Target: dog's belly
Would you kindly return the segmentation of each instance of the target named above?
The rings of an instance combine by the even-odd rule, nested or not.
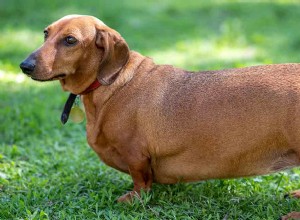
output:
[[[221,178],[231,178],[261,175],[279,171],[297,166],[300,166],[300,159],[298,154],[295,150],[291,149],[283,137],[279,135],[280,136],[275,139],[258,143],[257,146],[248,146],[243,148],[235,146],[214,146],[211,153],[205,153],[200,151],[190,151],[188,150],[173,156],[159,158],[155,158],[152,163],[152,167],[154,175],[154,180],[157,182],[170,184],[180,182],[187,182]],[[190,149],[197,149],[196,146]]]
[[[211,179],[234,178],[251,176],[262,175],[283,170],[297,166],[300,166],[299,156],[293,151],[291,151],[273,158],[262,158],[264,161],[264,163],[257,161],[250,162],[246,160],[235,160],[233,159],[229,160],[205,161],[195,164],[193,164],[188,161],[182,162],[180,165],[176,159],[172,160],[172,159],[160,161],[156,164],[158,165],[154,167],[154,178],[155,182],[161,183],[170,184],[181,182],[190,182]]]

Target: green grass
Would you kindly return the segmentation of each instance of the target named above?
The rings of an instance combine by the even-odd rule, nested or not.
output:
[[[73,124],[61,125],[59,119],[62,107],[67,96],[60,88],[59,83],[36,83],[19,74],[18,64],[33,50],[39,46],[43,39],[43,28],[53,21],[67,14],[75,13],[95,15],[122,34],[129,44],[131,48],[151,57],[158,63],[167,63],[192,70],[216,69],[268,63],[300,62],[300,30],[299,26],[300,4],[295,1],[197,1],[193,0],[115,1],[101,0],[70,1],[46,0],[42,1],[22,0],[0,1],[0,195],[0,219],[206,219],[276,219],[281,215],[299,209],[299,200],[283,197],[287,192],[300,188],[300,173],[299,169],[261,177],[226,180],[213,180],[188,184],[166,185],[154,184],[152,192],[143,195],[142,199],[130,205],[116,204],[116,198],[133,187],[130,177],[104,165],[86,143],[84,124]]]

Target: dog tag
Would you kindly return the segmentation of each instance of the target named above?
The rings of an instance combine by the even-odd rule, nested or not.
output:
[[[70,118],[72,122],[77,123],[81,123],[84,119],[84,113],[83,111],[79,106],[75,105],[76,106],[72,107],[70,114]]]

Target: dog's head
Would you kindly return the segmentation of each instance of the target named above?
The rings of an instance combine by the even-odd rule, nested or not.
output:
[[[120,34],[107,26],[101,21],[96,18],[91,16],[74,15],[70,15],[64,17],[47,27],[44,31],[45,40],[44,44],[21,63],[20,66],[23,72],[35,80],[41,81],[60,80],[62,87],[66,90],[78,94],[85,90],[96,78],[104,85],[109,85],[115,80],[118,74],[129,58],[129,50],[128,46]]]

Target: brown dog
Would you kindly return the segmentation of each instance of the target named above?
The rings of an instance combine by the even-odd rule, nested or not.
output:
[[[63,89],[82,96],[87,118],[87,135],[88,143],[105,163],[119,170],[130,174],[134,183],[134,189],[117,200],[126,202],[142,190],[150,190],[152,182],[171,184],[171,183],[195,181],[217,178],[231,178],[267,174],[300,165],[300,64],[291,64],[269,65],[227,70],[193,73],[166,65],[155,65],[151,59],[129,49],[123,38],[115,31],[94,17],[73,15],[65,17],[55,22],[45,29],[45,43],[20,65],[23,71],[35,80],[44,81],[59,79]],[[300,196],[299,191],[295,191],[295,196]],[[102,86],[90,86],[98,83]]]

